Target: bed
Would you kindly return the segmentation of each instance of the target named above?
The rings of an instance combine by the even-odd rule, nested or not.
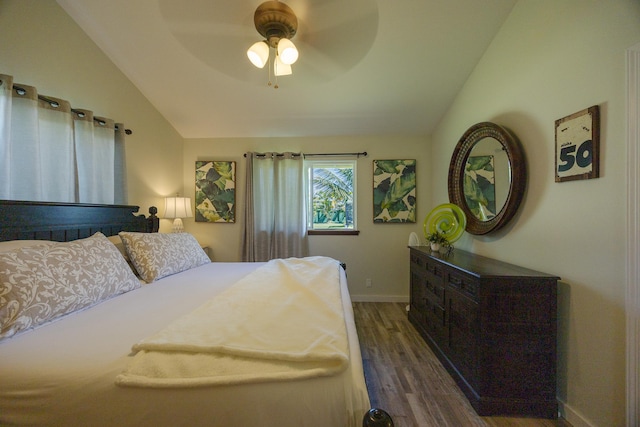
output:
[[[273,303],[291,294],[270,285],[262,286],[261,278],[276,274],[276,269],[311,274],[298,264],[246,263],[214,263],[202,259],[201,248],[187,232],[180,241],[171,235],[155,233],[159,224],[153,208],[149,216],[137,214],[139,207],[0,201],[0,268],[4,281],[0,286],[0,376],[0,425],[66,426],[70,425],[129,426],[324,426],[361,426],[365,415],[371,412],[363,371],[361,355],[344,271],[335,260],[325,258],[300,260],[316,274],[335,270],[336,291],[325,298],[336,300],[339,310],[327,309],[334,325],[342,322],[346,337],[343,344],[345,351],[311,361],[293,351],[299,343],[292,343],[292,367],[280,368],[281,362],[266,361],[255,374],[247,371],[254,353],[202,354],[171,341],[168,350],[164,349],[167,336],[190,335],[200,325],[201,334],[220,340],[231,335],[246,337],[235,343],[212,346],[243,348],[252,329],[275,319],[249,322],[239,314],[286,312],[285,316],[299,315],[297,322],[288,320],[272,330],[288,332],[257,341],[284,342],[293,334],[307,334],[297,326],[319,324],[324,312],[310,310],[296,300]],[[116,290],[84,302],[70,312],[14,324],[6,319],[9,282],[15,277],[14,260],[36,262],[55,252],[66,256],[64,262],[86,264],[97,271],[96,265],[111,259],[119,266],[93,274],[105,283],[96,293],[112,285]],[[209,363],[209,357],[224,359],[224,374],[198,375],[203,363],[194,371],[189,362]],[[177,260],[169,270],[144,267],[144,262],[162,264],[166,259]],[[239,291],[245,293],[250,309],[238,304]],[[214,315],[212,323],[203,322],[203,311]],[[176,250],[177,245],[188,247],[187,256]],[[340,340],[332,340],[324,345],[340,347]],[[134,283],[121,262],[136,275]],[[85,281],[87,277],[76,273],[77,281]],[[40,266],[23,274],[28,275],[44,267]],[[233,373],[225,371],[231,362]],[[235,363],[236,358],[243,358],[241,365]],[[67,271],[58,272],[68,279]],[[149,244],[141,250],[135,246]],[[256,352],[266,351],[258,345]]]

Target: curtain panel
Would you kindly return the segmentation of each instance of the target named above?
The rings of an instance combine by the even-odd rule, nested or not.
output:
[[[306,204],[304,178],[303,156],[292,153],[277,154],[273,153],[246,153],[246,203],[243,236],[243,261],[266,261],[277,258],[300,257],[308,255]]]
[[[95,117],[91,111],[72,108],[68,101],[48,96],[39,96],[35,87],[13,83],[13,76],[0,75],[0,199],[111,204],[127,204],[124,138],[125,132],[123,124],[115,124],[113,120]]]

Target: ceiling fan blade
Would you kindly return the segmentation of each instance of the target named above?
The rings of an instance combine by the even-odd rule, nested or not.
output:
[[[378,18],[377,13],[372,12],[369,14],[352,17],[349,21],[344,20],[332,25],[310,27],[307,32],[302,27],[299,33],[299,39],[293,40],[299,45],[300,55],[302,59],[307,51],[325,60],[316,59],[316,63],[310,58],[310,66],[326,67],[326,61],[330,61],[334,64],[332,70],[326,69],[326,73],[336,76],[347,71],[355,66],[364,58],[371,48],[377,34],[378,26]]]

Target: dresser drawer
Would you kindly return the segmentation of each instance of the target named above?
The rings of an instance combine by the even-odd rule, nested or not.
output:
[[[412,267],[417,267],[421,269],[424,269],[427,261],[427,257],[425,255],[418,252],[411,251],[410,254],[410,262],[412,265]]]
[[[443,270],[442,266],[438,263],[434,261],[424,254],[413,250],[410,254],[410,260],[412,267],[429,273],[437,277],[443,278]]]
[[[477,299],[479,287],[477,279],[466,275],[451,272],[448,273],[447,282],[448,285],[464,294],[469,296],[474,299]]]
[[[445,336],[445,312],[443,308],[438,305],[431,302],[427,301],[426,310],[424,313],[424,318],[427,331],[432,338],[439,346],[443,344]]]
[[[444,288],[442,278],[427,273],[424,277],[423,282],[425,286],[426,290],[425,296],[433,302],[437,304],[441,307],[444,307]]]
[[[441,265],[437,263],[436,263],[430,259],[427,259],[425,263],[425,269],[431,274],[442,279],[444,275],[443,269]]]
[[[412,297],[419,294],[420,296],[441,307],[444,307],[444,273],[441,266],[440,266],[425,256],[418,253],[411,253],[411,268],[410,268],[412,288],[415,287],[420,289],[412,290]],[[423,302],[417,302],[412,304],[418,306],[424,304]]]
[[[411,303],[416,306],[420,306],[426,303],[422,301],[418,301],[418,298],[426,300],[441,307],[444,307],[444,288],[442,278],[433,275],[423,270],[419,271],[411,270]]]

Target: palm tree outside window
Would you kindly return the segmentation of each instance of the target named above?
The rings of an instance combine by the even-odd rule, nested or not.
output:
[[[340,160],[324,161],[304,160],[307,171],[308,191],[308,230],[352,231],[356,229],[355,196],[356,161],[352,160]]]

